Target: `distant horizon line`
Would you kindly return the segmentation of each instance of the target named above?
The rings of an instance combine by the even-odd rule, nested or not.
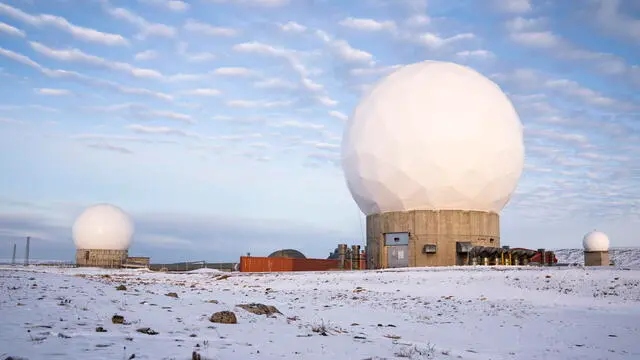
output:
[[[203,261],[207,264],[217,264],[234,263],[237,261],[219,261],[211,262],[204,260],[195,260],[191,261],[165,262],[152,263],[150,264],[170,265],[175,264],[194,263],[203,262]],[[75,260],[47,259],[30,258],[29,261],[31,263],[42,262],[68,264],[74,264]],[[640,246],[623,246],[621,247],[610,247],[609,251],[610,250],[627,250],[640,249]],[[546,250],[554,251],[565,250],[585,250],[581,248],[547,248]],[[4,259],[0,257],[0,265],[11,265],[12,263],[11,259],[9,258]],[[25,258],[21,258],[15,257],[15,265],[20,265],[24,264]],[[264,257],[262,256],[254,256],[257,257]]]

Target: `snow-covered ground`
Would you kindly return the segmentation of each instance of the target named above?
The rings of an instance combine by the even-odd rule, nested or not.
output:
[[[138,270],[110,270],[34,267],[14,268],[0,267],[0,360],[10,356],[32,359],[130,359],[191,359],[194,351],[204,359],[501,359],[640,359],[640,270],[570,267],[542,268],[490,267],[387,270],[383,271],[245,274],[202,270],[190,273],[156,273]],[[275,306],[282,314],[255,315],[235,305],[257,303]],[[212,323],[208,320],[214,312],[231,310],[237,315],[237,324]],[[123,315],[125,324],[112,324],[112,315]],[[157,335],[136,332],[141,328],[151,328]],[[118,285],[125,285],[127,290],[116,290]],[[166,296],[174,291],[178,297]],[[107,332],[96,332],[100,326]]]

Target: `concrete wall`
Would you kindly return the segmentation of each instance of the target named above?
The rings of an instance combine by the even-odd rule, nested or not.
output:
[[[112,268],[122,267],[120,266],[125,263],[128,256],[128,250],[110,250],[88,249],[78,249],[76,252],[76,262],[77,266],[105,267]]]
[[[367,216],[367,262],[368,268],[386,268],[386,255],[384,243],[384,234],[392,232],[409,232],[409,266],[450,266],[458,264],[462,259],[457,258],[456,242],[470,242],[475,246],[483,246],[500,247],[499,215],[495,213],[472,211],[442,210],[438,211],[417,210],[406,212],[394,212],[371,215]],[[435,254],[425,254],[421,251],[426,244],[437,244],[437,250]]]
[[[590,252],[584,251],[584,266],[609,266],[610,264],[609,254],[608,251],[598,252]]]

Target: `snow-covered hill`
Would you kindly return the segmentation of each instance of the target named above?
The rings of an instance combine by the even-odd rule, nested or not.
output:
[[[613,248],[609,250],[610,258],[614,263],[616,267],[640,268],[640,248],[635,247],[633,248]],[[560,249],[555,251],[556,255],[558,258],[559,263],[584,264],[584,255],[582,249]]]

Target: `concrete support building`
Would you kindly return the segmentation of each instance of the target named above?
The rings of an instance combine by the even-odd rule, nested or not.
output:
[[[610,266],[609,249],[610,243],[606,234],[595,230],[586,234],[583,239],[584,257],[584,266]]]
[[[474,70],[457,64],[432,61],[426,61],[402,67],[381,80],[364,96],[347,122],[342,142],[342,165],[348,187],[355,201],[366,216],[367,268],[455,265],[465,263],[472,246],[500,247],[499,213],[509,201],[522,173],[524,162],[523,127],[511,102],[496,84]]]
[[[112,250],[90,249],[76,249],[76,265],[79,266],[112,268],[118,268],[127,262],[128,256],[128,250]]]
[[[464,211],[444,210],[438,211],[414,210],[405,212],[391,212],[367,216],[367,258],[368,266],[375,268],[398,267],[463,265],[467,263],[470,249],[474,246],[500,247],[500,238],[499,217],[497,213],[474,211]]]

